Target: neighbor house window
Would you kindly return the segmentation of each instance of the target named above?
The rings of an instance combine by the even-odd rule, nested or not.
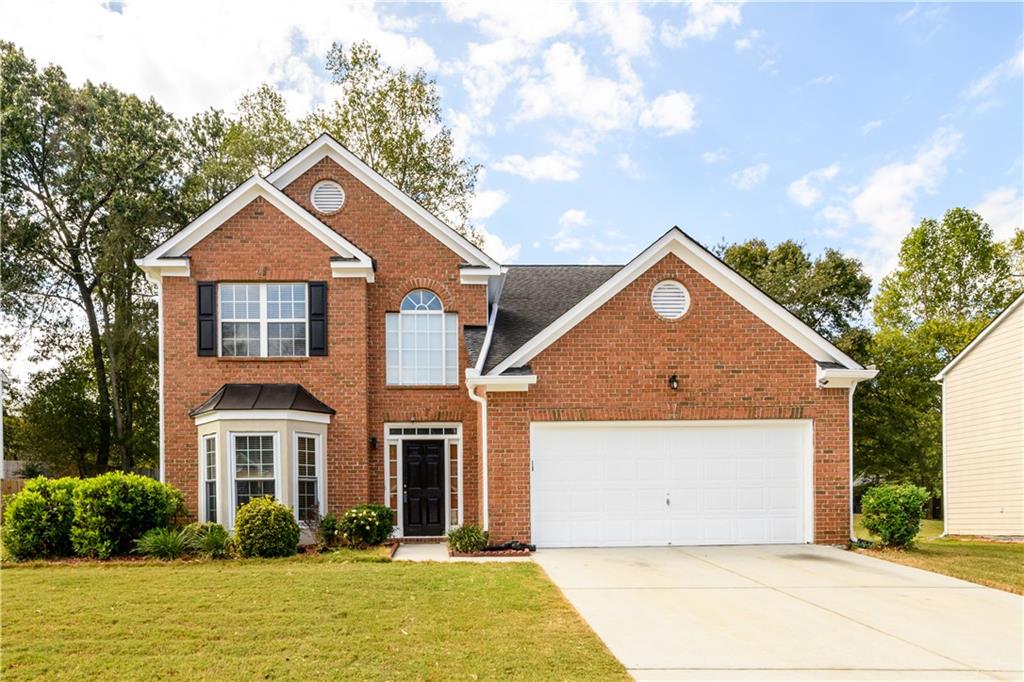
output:
[[[220,284],[220,310],[221,356],[279,357],[307,355],[307,285],[303,283],[275,284]]]
[[[236,509],[252,499],[264,496],[276,497],[276,473],[275,469],[276,451],[276,439],[274,434],[232,434],[234,470],[235,502]]]
[[[296,438],[297,488],[296,512],[300,522],[305,522],[315,515],[322,515],[322,502],[319,491],[320,474],[318,461],[319,437],[315,435],[298,434]]]
[[[458,371],[457,314],[444,312],[440,299],[432,291],[421,289],[410,292],[403,300],[398,313],[387,313],[386,320],[387,383],[397,385],[431,385],[456,384]]]
[[[208,435],[203,437],[203,480],[205,504],[205,521],[217,523],[217,493],[216,470],[216,435]]]

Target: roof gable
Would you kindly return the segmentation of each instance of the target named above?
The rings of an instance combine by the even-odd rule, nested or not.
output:
[[[144,257],[137,260],[136,264],[153,277],[168,276],[189,276],[187,252],[255,199],[262,197],[291,220],[307,231],[337,254],[331,261],[332,272],[336,277],[357,276],[373,281],[373,261],[367,254],[311,214],[266,180],[257,176],[253,176],[212,206],[182,229]]]
[[[415,223],[466,261],[469,265],[483,270],[482,275],[491,276],[500,274],[500,265],[488,256],[478,247],[419,204],[388,180],[374,170],[328,134],[324,133],[266,177],[277,189],[283,189],[325,157],[329,158]]]
[[[499,362],[488,369],[487,374],[498,375],[509,369],[524,365],[667,255],[673,254],[782,335],[818,362],[834,362],[851,369],[863,369],[860,365],[735,271],[678,228],[674,227],[621,269]]]
[[[963,350],[960,351],[933,379],[939,382],[963,359],[988,336],[1007,319],[1011,317],[1015,310],[1019,309],[1024,303],[1024,293],[1022,293],[997,316],[986,325]]]

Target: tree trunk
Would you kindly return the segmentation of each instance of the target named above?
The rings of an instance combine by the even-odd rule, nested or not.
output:
[[[82,304],[87,318],[90,335],[90,345],[97,388],[99,412],[98,418],[99,424],[98,444],[96,464],[97,473],[101,473],[108,468],[111,440],[111,398],[101,337],[92,291],[81,278],[77,277],[75,279],[82,300]]]

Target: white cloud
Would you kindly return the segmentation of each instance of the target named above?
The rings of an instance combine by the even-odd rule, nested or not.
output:
[[[768,164],[764,163],[759,163],[732,174],[731,179],[732,184],[744,191],[749,190],[765,181],[769,173],[770,168]]]
[[[573,158],[556,152],[547,155],[528,158],[518,154],[507,156],[494,164],[493,169],[523,177],[531,181],[543,180],[564,181],[576,181],[579,177],[580,162]]]
[[[845,207],[838,205],[828,205],[821,209],[817,214],[819,218],[827,223],[833,228],[832,235],[842,234],[851,224],[853,219],[850,213]]]
[[[268,80],[280,87],[293,113],[304,113],[331,93],[329,81],[320,73],[324,57],[334,39],[348,44],[365,39],[377,46],[387,63],[414,68],[436,69],[438,59],[430,46],[420,37],[404,35],[379,7],[368,4],[342,4],[321,0],[305,5],[300,13],[289,3],[255,2],[242,9],[227,0],[184,0],[172,3],[126,1],[115,12],[101,3],[74,1],[58,2],[3,3],[0,7],[0,33],[26,50],[27,55],[42,63],[55,62],[64,68],[72,82],[104,81],[144,97],[151,96],[178,115],[189,115],[210,107],[230,108],[242,93]]]
[[[616,160],[616,166],[632,179],[643,179],[643,174],[637,162],[627,153],[620,153]]]
[[[883,125],[883,121],[875,119],[877,120],[868,121],[861,128],[861,133],[866,136]]]
[[[657,129],[666,137],[690,130],[695,126],[694,114],[695,106],[693,98],[684,91],[669,91],[660,95],[647,107],[640,114],[639,121],[640,127]]]
[[[830,84],[834,81],[835,76],[832,74],[825,75],[819,76],[808,81],[808,84],[814,86],[822,86]]]
[[[708,151],[700,155],[704,163],[709,164],[714,164],[726,161],[728,158],[723,149],[722,150]]]
[[[826,167],[809,172],[789,185],[786,193],[792,201],[804,207],[811,207],[821,199],[821,185],[835,178],[839,171],[839,163],[837,162]]]
[[[661,40],[670,47],[677,47],[683,44],[687,39],[697,38],[703,40],[710,40],[717,34],[718,30],[727,24],[738,26],[742,20],[740,7],[742,3],[728,2],[713,2],[709,0],[693,0],[686,4],[687,15],[685,23],[680,27],[669,22],[663,22],[661,28]]]
[[[611,52],[628,56],[648,55],[650,42],[653,32],[653,25],[650,19],[642,13],[640,5],[629,3],[602,3],[589,4],[588,18],[598,32],[609,37]]]
[[[488,231],[485,226],[481,225],[477,227],[483,238],[483,251],[500,263],[505,264],[514,262],[518,257],[521,250],[521,244],[505,244],[503,240],[497,235]]]
[[[745,51],[751,49],[752,43],[750,39],[746,37],[735,39],[734,43],[734,47],[737,52]]]
[[[544,52],[541,74],[528,79],[519,89],[520,110],[518,120],[534,120],[549,117],[568,118],[599,131],[605,132],[626,127],[633,121],[641,99],[642,84],[632,71],[625,67],[622,80],[618,81],[590,73],[585,61],[583,52],[565,43],[554,44]]]
[[[1012,57],[998,65],[986,74],[969,85],[964,94],[969,98],[975,98],[990,95],[1001,81],[1016,77],[1024,71],[1024,49],[1021,49]]]
[[[577,251],[582,247],[582,241],[577,234],[579,229],[585,227],[590,223],[585,211],[580,209],[568,209],[558,218],[559,228],[553,238],[553,251],[560,252]]]
[[[975,209],[990,226],[993,230],[994,236],[1001,241],[1010,237],[1016,229],[1024,227],[1024,203],[1018,187],[1014,186],[1007,186],[988,192],[977,205]]]
[[[545,3],[527,0],[519,0],[515,2],[448,2],[444,6],[448,18],[460,22],[473,22],[479,31],[495,39],[509,39],[529,43],[538,43],[578,28],[579,18],[577,11],[571,4],[559,3]]]
[[[488,219],[490,217],[506,204],[509,198],[508,194],[502,190],[478,190],[475,195],[471,206],[470,217],[472,221],[480,221]]]

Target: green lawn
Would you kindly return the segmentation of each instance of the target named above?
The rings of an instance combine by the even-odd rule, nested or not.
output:
[[[857,550],[877,557],[1019,594],[1024,594],[1024,543],[1010,543],[981,540],[941,539],[943,524],[941,520],[924,520],[914,549],[905,551],[895,550]],[[862,527],[860,515],[855,515],[855,528],[857,536],[866,539],[875,539]]]
[[[628,679],[624,670],[535,564],[424,564],[345,561],[343,557],[315,557],[259,561],[189,562],[120,562],[61,565],[5,565],[2,570],[2,670],[2,679],[321,679],[395,680],[400,679]]]

